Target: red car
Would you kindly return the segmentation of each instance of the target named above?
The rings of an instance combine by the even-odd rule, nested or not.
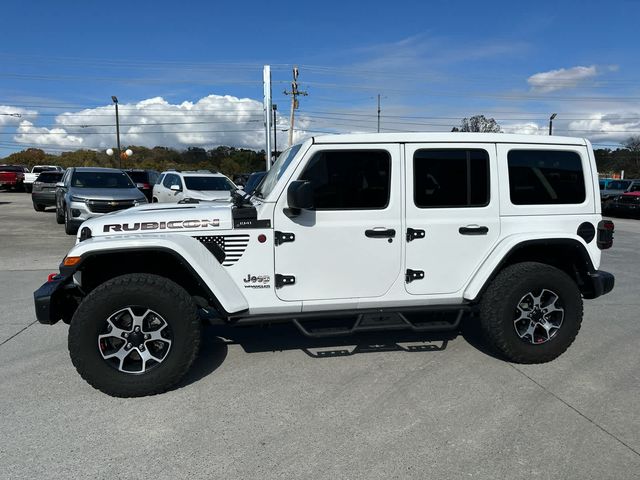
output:
[[[633,183],[626,192],[618,196],[612,201],[607,209],[607,213],[618,214],[627,214],[636,216],[640,215],[640,182],[633,182]]]
[[[9,188],[15,191],[22,191],[24,188],[24,167],[20,166],[12,165],[0,165],[0,187]]]

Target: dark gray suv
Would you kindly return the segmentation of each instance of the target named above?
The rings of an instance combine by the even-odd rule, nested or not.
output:
[[[129,176],[121,170],[117,169],[92,167],[75,167],[67,170],[56,189],[56,219],[59,224],[64,224],[66,234],[75,234],[83,221],[108,213],[147,203],[147,199],[131,180]]]

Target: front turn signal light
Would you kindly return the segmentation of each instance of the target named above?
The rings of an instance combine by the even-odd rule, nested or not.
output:
[[[63,262],[63,265],[66,266],[74,266],[80,262],[81,258],[82,257],[78,257],[73,256],[69,257],[66,257]]]

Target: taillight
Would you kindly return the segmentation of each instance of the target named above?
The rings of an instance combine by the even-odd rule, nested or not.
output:
[[[614,222],[610,220],[601,220],[598,225],[597,245],[599,249],[607,249],[612,247],[613,243],[614,234],[615,228]]]

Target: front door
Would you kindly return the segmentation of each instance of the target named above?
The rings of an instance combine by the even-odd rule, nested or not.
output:
[[[453,143],[449,144],[407,144],[405,151],[406,177],[406,215],[407,219],[406,246],[407,291],[411,294],[450,294],[460,291],[466,284],[498,240],[500,232],[499,202],[497,173],[496,148],[494,144]]]
[[[275,231],[283,233],[282,242],[275,246],[275,273],[296,279],[276,289],[277,296],[284,301],[370,298],[385,295],[401,273],[402,212],[400,146],[396,144],[379,145],[340,145],[336,146],[316,145],[312,147],[294,173],[291,180],[304,180],[310,182],[313,190],[314,208],[310,210],[300,210],[296,217],[287,212],[287,191],[283,192],[277,203],[274,218]]]

